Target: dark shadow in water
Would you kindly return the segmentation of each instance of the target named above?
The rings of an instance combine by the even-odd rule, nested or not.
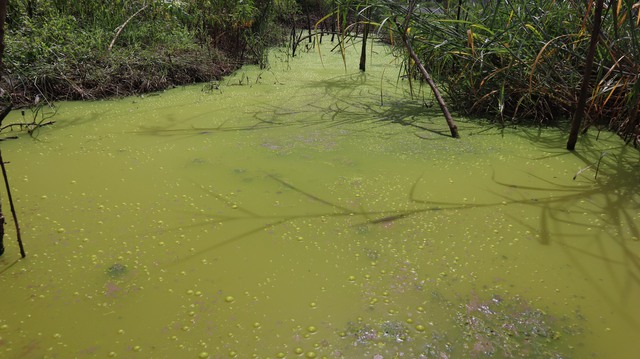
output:
[[[31,113],[27,113],[27,110],[21,110],[25,114],[22,117],[21,122],[11,122],[14,123],[31,123],[32,120],[35,123],[40,123],[40,125],[34,128],[31,134],[27,130],[12,131],[6,132],[6,135],[14,135],[17,137],[25,137],[29,136],[33,141],[39,141],[38,136],[39,138],[40,131],[44,131],[46,127],[51,127],[49,125],[57,130],[79,126],[100,120],[103,115],[109,113],[109,111],[97,112],[92,112],[88,115],[76,116],[63,116],[58,113],[60,107],[56,106],[55,110],[48,108],[42,111],[56,111],[54,112],[48,112],[44,115],[46,118],[41,124],[42,116],[31,117],[33,114],[33,109]],[[2,139],[12,138],[10,136]]]
[[[18,258],[8,265],[2,269],[0,271],[0,275],[4,274],[4,273],[16,264],[22,259]]]
[[[335,204],[323,199],[316,196],[308,192],[304,191],[293,185],[273,175],[269,174],[268,177],[274,180],[284,186],[295,191],[296,192],[301,194],[304,196],[326,205],[338,210],[344,213],[352,213],[352,211],[345,207]]]
[[[363,220],[362,225],[379,225],[430,211],[460,210],[478,208],[498,208],[511,205],[525,205],[539,208],[539,222],[532,226],[516,216],[507,214],[513,221],[538,234],[540,244],[547,245],[557,244],[563,248],[575,267],[587,278],[590,274],[579,259],[586,256],[603,261],[616,285],[624,290],[640,283],[640,260],[628,246],[629,239],[624,237],[625,231],[640,239],[640,231],[632,216],[621,208],[640,208],[636,194],[640,192],[640,183],[637,179],[638,164],[621,163],[629,148],[622,146],[608,150],[619,154],[605,157],[600,168],[600,177],[591,179],[592,171],[579,175],[582,184],[587,180],[587,185],[568,185],[528,173],[539,182],[540,186],[523,186],[498,179],[494,173],[492,177],[497,187],[515,189],[516,195],[504,191],[492,192],[504,199],[498,202],[477,204],[427,201],[417,198],[415,194],[420,178],[412,186],[409,197],[411,202],[420,205],[419,209],[405,210],[367,211],[362,208],[350,209],[331,202],[272,175],[267,175],[282,186],[331,208],[323,213],[309,213],[297,215],[262,215],[241,207],[238,216],[220,216],[208,218],[215,221],[258,220],[266,223],[217,243],[178,262],[184,262],[220,247],[243,239],[263,230],[302,218],[360,216]],[[160,136],[198,136],[220,131],[242,131],[268,129],[283,126],[314,126],[335,127],[362,123],[367,125],[354,132],[370,132],[386,140],[394,135],[393,131],[379,131],[395,125],[433,133],[444,139],[449,137],[444,121],[437,108],[428,108],[416,100],[398,100],[394,103],[381,103],[375,99],[381,96],[369,87],[363,89],[357,86],[363,79],[355,74],[310,84],[318,93],[317,98],[311,97],[300,110],[295,111],[266,104],[251,114],[254,123],[243,125],[229,125],[231,119],[211,128],[190,127],[174,128],[178,125],[187,123],[200,115],[163,126],[143,127],[139,133]],[[586,167],[602,155],[589,137],[581,136],[578,151],[569,152],[564,149],[566,136],[560,129],[553,137],[546,130],[543,137],[541,128],[520,127],[516,130],[502,127],[500,131],[511,131],[548,154],[544,156],[526,159],[533,160],[566,156],[578,158]],[[590,202],[591,196],[604,196],[605,202],[598,208],[590,209],[592,218],[601,217],[607,224],[596,225],[569,219],[567,214],[585,212],[582,202]],[[562,233],[553,232],[556,222],[579,228],[595,230],[595,234],[586,238],[572,238]],[[604,241],[615,241],[624,255],[623,263],[608,256]],[[594,240],[600,253],[591,253],[569,242],[569,238],[577,240]],[[614,309],[618,305],[602,286],[594,283],[598,292]],[[616,275],[614,266],[626,266],[628,275],[621,279]],[[473,136],[496,135],[488,132],[492,128],[481,128]],[[538,192],[540,196],[518,195],[517,191]],[[225,204],[231,205],[224,197],[209,193]],[[441,125],[431,127],[427,124],[433,121],[442,121]],[[615,229],[615,235],[606,234],[605,227]],[[319,98],[332,105],[323,108]],[[634,326],[639,326],[635,319],[626,316]],[[310,116],[298,116],[302,111]],[[208,225],[208,221],[193,226]]]
[[[586,257],[601,261],[608,273],[601,273],[609,286],[612,282],[617,289],[616,294],[610,294],[607,288],[596,279],[589,282],[611,308],[623,308],[636,300],[627,292],[640,284],[640,259],[630,247],[632,238],[640,239],[640,224],[635,221],[629,209],[640,208],[640,182],[637,175],[640,171],[640,163],[632,162],[637,156],[637,150],[618,141],[616,145],[605,149],[593,136],[581,135],[576,151],[566,151],[567,131],[559,128],[551,137],[548,130],[532,127],[520,127],[514,134],[527,140],[528,145],[537,147],[548,155],[525,160],[540,160],[555,157],[576,158],[583,164],[581,169],[577,169],[573,180],[556,176],[551,180],[528,173],[542,185],[525,187],[498,180],[494,177],[494,182],[501,187],[517,188],[521,190],[552,194],[531,202],[521,202],[522,198],[501,194],[507,203],[520,203],[539,207],[539,221],[537,226],[527,225],[523,220],[511,215],[511,220],[529,228],[532,233],[539,233],[541,245],[559,245],[575,269],[586,279],[594,275],[581,259]],[[590,236],[578,235],[571,236],[564,233],[554,233],[553,223],[566,223],[569,227],[580,228],[582,233],[589,231]],[[588,211],[589,218],[599,218],[601,222],[591,223],[567,220],[567,214],[580,214]],[[639,319],[620,313],[633,327],[640,327]],[[618,136],[614,133],[600,133],[599,137]],[[590,241],[589,246],[593,251],[583,249],[585,241]],[[612,243],[620,251],[612,255]],[[617,303],[618,296],[629,303]],[[620,265],[625,270],[625,276],[620,275]],[[622,253],[622,259],[613,259],[613,255],[619,258]],[[566,185],[569,180],[573,185]]]
[[[574,180],[579,179],[583,186],[573,185],[569,186],[543,179],[532,174],[531,175],[551,187],[562,191],[567,194],[546,203],[541,217],[547,217],[554,220],[560,220],[553,214],[567,209],[553,207],[553,203],[562,203],[576,205],[581,201],[591,202],[590,197],[595,196],[604,196],[605,204],[596,210],[592,210],[592,215],[605,219],[607,223],[617,229],[617,235],[614,240],[623,239],[623,228],[628,228],[634,237],[640,238],[640,230],[629,213],[622,208],[640,208],[637,193],[640,193],[640,182],[637,178],[637,174],[640,170],[640,163],[633,163],[625,158],[634,158],[638,155],[628,152],[637,150],[621,142],[617,145],[603,150],[592,136],[581,136],[578,150],[569,152],[564,148],[567,135],[558,129],[555,136],[542,136],[540,130],[528,129],[522,129],[515,134],[530,140],[531,145],[548,152],[548,156],[529,159],[534,160],[564,156],[577,158],[582,162],[584,167],[576,170]],[[549,191],[552,189],[544,187],[527,188],[531,190]],[[511,186],[510,184],[495,181],[498,185]],[[617,136],[614,132],[600,136]]]
[[[586,279],[593,275],[581,261],[580,257],[588,257],[601,261],[608,270],[608,283],[614,283],[622,298],[633,301],[630,295],[623,294],[632,288],[640,285],[640,258],[629,248],[632,238],[640,239],[640,228],[627,208],[640,208],[639,196],[640,183],[637,179],[637,164],[631,164],[611,161],[601,170],[599,178],[581,178],[583,182],[574,186],[569,186],[547,180],[532,174],[529,174],[540,181],[543,185],[525,187],[499,181],[494,178],[494,182],[500,186],[553,194],[533,201],[522,201],[512,196],[502,195],[507,203],[519,203],[540,207],[540,218],[538,226],[528,225],[515,216],[510,216],[511,220],[529,228],[532,233],[540,233],[540,243],[545,245],[556,244],[561,247],[572,264]],[[564,223],[575,228],[583,227],[581,232],[590,231],[588,236],[580,235],[571,236],[564,233],[554,233],[552,223]],[[612,295],[595,279],[591,283],[604,300],[613,308],[621,308],[620,303],[616,302],[616,295]],[[581,214],[589,211],[589,218],[598,218],[605,223],[599,224],[566,220],[566,214]],[[592,241],[595,252],[590,252],[574,244],[578,241]],[[622,260],[611,259],[611,246],[614,242],[622,254]],[[627,315],[621,315],[635,327],[640,327],[638,320]],[[594,154],[586,156],[570,153],[588,163],[587,157],[594,158]],[[623,277],[616,273],[621,265],[627,274]],[[604,204],[597,206],[593,198],[597,198],[599,204],[604,198]],[[614,228],[614,233],[610,233],[610,228]]]
[[[640,182],[628,166],[620,166],[607,175],[605,179],[600,178],[587,186],[569,186],[546,180],[533,174],[529,174],[543,183],[539,186],[522,186],[498,180],[494,174],[492,178],[498,186],[542,193],[540,197],[511,196],[493,192],[503,198],[502,202],[478,204],[460,204],[426,201],[415,198],[414,192],[420,179],[413,186],[410,197],[412,201],[433,206],[438,205],[444,210],[453,208],[460,209],[495,207],[514,205],[528,205],[540,208],[540,220],[537,226],[529,225],[516,216],[508,215],[513,221],[529,229],[531,233],[539,233],[541,245],[557,244],[561,246],[577,270],[586,278],[593,276],[579,259],[585,256],[602,261],[609,270],[609,281],[613,281],[621,294],[621,298],[626,298],[630,303],[636,299],[624,294],[640,284],[640,258],[629,247],[630,238],[624,236],[626,228],[634,238],[640,238],[639,224],[634,221],[632,214],[623,208],[640,208],[637,195],[640,191]],[[588,237],[577,235],[572,237],[574,241],[593,240],[600,252],[592,253],[578,247],[565,240],[571,237],[564,233],[554,233],[552,223],[564,223],[571,226],[589,228],[593,234]],[[605,219],[607,223],[600,225],[568,220],[562,216],[569,213],[581,214],[586,210],[580,207],[581,203],[588,202],[592,203],[590,196],[605,196],[605,204],[598,208],[591,210],[591,218]],[[613,308],[622,308],[616,300],[617,296],[610,293],[595,280],[590,282],[603,299]],[[605,245],[604,241],[614,241],[623,253],[623,260],[612,259],[606,250],[611,246]],[[636,327],[640,327],[640,323],[634,318],[623,314],[620,316]],[[613,266],[626,268],[626,274],[622,279]],[[616,228],[616,234],[607,233],[606,228]]]
[[[182,258],[171,265],[185,262],[223,246],[230,244],[266,229],[299,219],[312,218],[350,217],[359,216],[365,220],[360,224],[375,225],[402,219],[414,214],[442,210],[441,206],[427,207],[410,210],[399,210],[367,211],[360,207],[356,210],[339,205],[307,191],[271,174],[265,175],[283,186],[305,197],[332,208],[330,211],[314,213],[290,214],[260,214],[242,207],[203,187],[200,187],[228,207],[234,206],[235,210],[243,214],[234,216],[206,216],[205,221],[188,226],[182,226],[181,228],[197,227],[209,225],[212,221],[217,222],[228,222],[242,220],[255,220],[267,223],[217,243],[189,256]],[[461,208],[460,206],[454,206],[450,209]]]
[[[433,105],[431,98],[425,99],[395,99],[391,102],[385,101],[384,94],[380,88],[375,88],[371,86],[364,88],[357,86],[362,83],[360,75],[352,74],[324,80],[308,85],[314,89],[322,89],[323,93],[318,95],[326,97],[329,102],[337,104],[335,108],[325,109],[317,108],[324,113],[321,117],[326,126],[330,127],[362,123],[370,123],[374,128],[392,125],[397,125],[411,127],[421,131],[427,131],[445,137],[450,137],[450,132],[438,107]],[[395,89],[399,91],[397,85],[387,82],[380,85],[385,89]],[[441,125],[429,126],[429,122],[424,119],[437,119]],[[431,139],[421,136],[417,136],[423,139]]]
[[[249,110],[245,109],[235,118],[221,119],[216,117],[216,112],[195,108],[193,115],[184,115],[178,118],[166,115],[164,124],[142,125],[136,134],[176,138],[190,137],[225,131],[238,131],[261,130],[284,126],[321,126],[327,128],[358,124],[367,124],[367,126],[352,130],[351,134],[359,132],[370,132],[383,138],[394,136],[396,131],[381,132],[380,128],[396,125],[413,128],[421,132],[425,131],[443,138],[450,138],[450,132],[439,109],[430,98],[414,99],[395,99],[385,102],[384,94],[381,101],[380,89],[373,86],[362,86],[366,81],[366,74],[359,73],[326,79],[308,84],[309,89],[301,92],[292,102],[297,107],[276,106],[269,103],[258,103]],[[209,127],[197,127],[192,125],[194,121],[206,121],[208,117],[218,125]],[[400,91],[397,84],[387,81],[383,83],[385,91]],[[420,139],[431,140],[435,139],[415,133]]]
[[[250,131],[267,129],[282,126],[282,124],[273,122],[261,121],[248,125],[242,125],[226,126],[228,120],[218,126],[212,127],[197,127],[193,126],[186,128],[172,128],[175,126],[171,124],[163,126],[141,126],[141,129],[134,133],[146,135],[165,137],[192,137],[210,134],[217,132],[227,132]]]
[[[280,120],[280,117],[293,113],[290,111],[282,109],[275,113],[273,108],[267,105],[263,104],[261,105],[256,105],[256,110],[248,115],[244,112],[236,117],[223,119],[218,118],[218,112],[214,111],[205,111],[198,107],[194,108],[193,114],[189,115],[182,115],[178,118],[172,115],[166,115],[163,120],[164,124],[144,125],[138,130],[132,132],[141,135],[164,137],[190,137],[204,135],[219,132],[230,132],[262,130],[285,126],[292,126],[297,124],[293,122]],[[194,121],[206,121],[208,120],[217,125],[213,126],[193,126]],[[233,109],[232,113],[238,113],[237,109]],[[293,112],[294,115],[300,112]]]

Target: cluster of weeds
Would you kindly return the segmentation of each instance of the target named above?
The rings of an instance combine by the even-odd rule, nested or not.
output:
[[[484,300],[473,294],[461,302],[456,299],[457,305],[450,306],[440,302],[438,308],[449,313],[453,326],[447,328],[447,323],[443,323],[427,330],[419,324],[415,330],[403,322],[396,321],[368,322],[361,320],[348,323],[347,328],[341,335],[349,341],[349,347],[359,347],[364,351],[385,349],[397,353],[410,353],[419,359],[436,358],[441,359],[457,357],[466,358],[522,358],[527,357],[560,359],[569,357],[561,349],[570,347],[566,342],[567,338],[582,334],[583,330],[570,316],[555,317],[518,296],[507,298],[496,296]],[[580,315],[576,314],[576,319],[580,319]]]
[[[453,345],[448,339],[445,333],[434,332],[431,337],[431,339],[428,343],[423,346],[420,356],[421,359],[431,358],[438,359],[442,359],[449,358],[453,350]]]
[[[348,327],[345,332],[345,336],[353,340],[353,346],[372,346],[377,345],[380,343],[399,343],[411,340],[410,333],[406,325],[400,322],[394,321],[387,321],[377,324],[359,323],[349,322]]]
[[[540,309],[531,307],[527,302],[519,297],[506,300],[496,296],[485,302],[474,296],[460,308],[456,316],[456,322],[463,329],[464,345],[464,351],[473,357],[531,357],[560,358],[565,356],[558,350],[563,333],[575,334],[575,327],[563,327],[563,322]]]

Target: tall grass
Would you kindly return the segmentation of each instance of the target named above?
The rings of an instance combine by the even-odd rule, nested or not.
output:
[[[554,120],[570,118],[576,109],[577,99],[590,37],[592,4],[584,1],[528,0],[501,1],[491,0],[480,2],[463,0],[437,5],[429,11],[425,9],[415,14],[412,29],[414,46],[433,73],[441,82],[456,108],[469,114],[493,117],[501,121],[549,123]],[[605,11],[593,68],[583,131],[592,126],[616,130],[629,141],[638,141],[640,101],[640,44],[638,6],[633,0],[613,0]]]
[[[508,122],[548,124],[571,118],[576,111],[593,24],[593,2],[577,0],[560,1],[556,0],[446,0],[434,2],[421,2],[411,15],[411,22],[405,26],[411,45],[433,77],[437,79],[447,95],[451,106],[464,114],[493,118],[504,124]],[[611,0],[604,12],[592,69],[587,75],[589,88],[582,131],[595,127],[617,131],[627,140],[640,145],[640,4],[635,0]],[[398,31],[393,25],[395,19],[405,18],[408,8],[405,2],[390,0],[344,0],[335,2],[335,10],[325,18],[332,19],[342,26],[342,37],[352,39],[358,37],[348,33],[358,22],[378,25],[378,34],[389,38],[391,43],[402,44]],[[373,16],[362,21],[362,8],[374,8]],[[405,52],[398,52],[406,57],[407,76],[412,77],[411,60]]]

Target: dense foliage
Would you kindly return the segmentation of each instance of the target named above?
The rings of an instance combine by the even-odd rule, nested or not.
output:
[[[572,117],[576,108],[578,95],[585,67],[585,59],[593,25],[593,3],[582,1],[530,0],[508,1],[490,0],[478,1],[461,0],[441,2],[414,14],[411,25],[414,47],[421,55],[433,75],[439,79],[455,108],[469,114],[494,117],[501,121],[522,121],[528,119],[543,123]],[[603,15],[592,73],[588,73],[590,86],[583,129],[594,126],[616,130],[630,141],[638,141],[640,113],[640,41],[638,5],[634,0],[618,0],[610,2]]]
[[[11,2],[8,8],[5,62],[8,72],[2,83],[2,88],[10,94],[12,102],[19,105],[32,103],[36,95],[48,100],[71,99],[91,99],[153,91],[184,83],[213,80],[247,62],[266,64],[266,50],[283,35],[277,23],[277,14],[295,13],[300,9],[296,1],[276,0],[131,0],[18,0]]]

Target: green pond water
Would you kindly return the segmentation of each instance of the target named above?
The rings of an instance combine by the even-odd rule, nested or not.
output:
[[[582,137],[575,154],[564,151],[565,133],[557,129],[501,128],[458,118],[462,139],[452,140],[437,107],[424,107],[422,94],[411,100],[407,80],[397,80],[398,65],[383,47],[375,47],[366,75],[357,71],[357,50],[348,48],[346,72],[341,57],[326,48],[321,59],[317,53],[303,53],[292,61],[274,49],[270,71],[247,67],[216,85],[193,85],[157,94],[111,101],[60,103],[55,125],[40,129],[35,140],[26,134],[1,143],[28,257],[20,259],[5,191],[1,195],[7,223],[6,252],[0,259],[0,358],[437,358],[504,357],[567,358],[637,358],[640,347],[640,208],[639,155],[612,134],[594,132]],[[595,166],[573,178],[579,170],[596,162],[605,151],[595,178]],[[5,121],[22,121],[17,110]]]

